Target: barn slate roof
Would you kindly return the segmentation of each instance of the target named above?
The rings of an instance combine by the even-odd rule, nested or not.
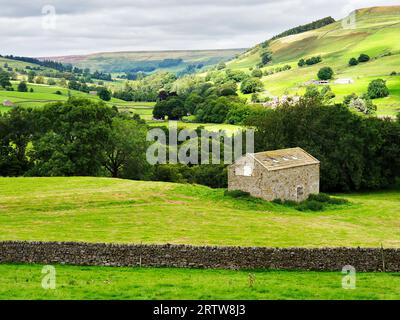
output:
[[[278,170],[302,166],[318,164],[321,162],[315,158],[304,150],[301,148],[298,147],[294,148],[269,151],[252,154],[248,154],[269,171]]]

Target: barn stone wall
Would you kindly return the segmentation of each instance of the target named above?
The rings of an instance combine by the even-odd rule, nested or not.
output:
[[[322,248],[318,249],[292,248],[234,247],[213,247],[207,246],[201,247],[181,245],[123,245],[109,244],[42,242],[0,242],[0,263],[25,263],[48,264],[89,265],[95,266],[164,267],[199,268],[248,269],[304,270],[329,271],[340,271],[344,266],[351,265],[359,272],[376,272],[380,271],[395,272],[400,272],[400,249],[358,248]]]
[[[243,171],[242,167],[245,163],[237,163],[230,166],[228,170],[228,190],[239,190],[248,192],[253,196],[269,201],[276,199],[289,200],[300,202],[307,199],[310,194],[318,194],[320,189],[320,164],[307,165],[295,167],[269,171],[256,161],[254,161],[254,168],[251,176],[244,176],[236,173]],[[298,192],[301,187],[302,193]]]

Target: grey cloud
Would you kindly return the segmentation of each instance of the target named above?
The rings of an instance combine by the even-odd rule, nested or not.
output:
[[[89,0],[85,1],[71,0],[43,0],[27,2],[20,0],[8,1],[0,0],[0,36],[2,47],[0,54],[16,54],[34,56],[77,54],[102,51],[135,50],[198,49],[244,47],[249,47],[291,27],[330,15],[340,19],[346,9],[376,5],[395,4],[398,1],[382,0],[274,0],[270,1],[260,0],[109,0]],[[42,9],[43,5],[54,5],[57,13],[57,27],[54,31],[42,29]]]

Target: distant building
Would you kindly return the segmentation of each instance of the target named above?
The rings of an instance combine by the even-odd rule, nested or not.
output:
[[[271,99],[273,100],[268,101],[263,104],[264,107],[269,107],[274,109],[283,104],[295,105],[300,101],[300,97],[298,96],[294,96],[284,95],[281,97],[275,96]]]
[[[229,190],[240,190],[245,192],[249,192],[252,196],[261,198],[270,201],[277,199],[300,202],[307,199],[310,194],[318,194],[320,183],[320,162],[301,148],[287,149],[263,152],[254,154],[248,154],[239,159],[228,168],[228,186]]]
[[[97,95],[97,91],[89,91],[89,94],[92,95]]]
[[[2,106],[9,107],[13,107],[14,105],[14,103],[8,100],[4,100],[2,104],[4,105]]]
[[[303,84],[307,86],[310,85],[317,85],[328,84],[330,83],[329,80],[311,80],[306,82]]]
[[[354,83],[354,80],[350,78],[341,78],[343,79],[338,79],[333,82],[336,84],[350,84]]]

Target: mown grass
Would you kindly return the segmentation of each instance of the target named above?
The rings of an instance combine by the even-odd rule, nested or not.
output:
[[[224,196],[224,189],[215,190],[200,186],[185,185],[157,182],[145,182],[100,178],[0,178],[0,240],[84,241],[92,242],[143,243],[163,243],[205,245],[229,245],[283,247],[358,247],[400,247],[400,190],[368,193],[339,195],[351,201],[349,205],[329,208],[321,212],[300,212],[292,208],[263,201],[250,201],[246,199],[236,199]]]
[[[328,272],[246,271],[182,269],[128,268],[62,266],[56,266],[56,290],[46,290],[42,288],[41,283],[44,275],[41,273],[42,265],[0,265],[0,299],[49,299],[53,300],[66,299],[107,299],[118,300],[129,299],[140,300],[149,299],[153,300],[166,299],[204,300],[217,299],[225,300],[232,299],[256,300],[279,299],[339,299],[343,300],[352,299],[400,299],[400,275],[392,273],[357,273],[356,278],[356,289],[342,289],[342,281],[343,275],[339,272]]]

